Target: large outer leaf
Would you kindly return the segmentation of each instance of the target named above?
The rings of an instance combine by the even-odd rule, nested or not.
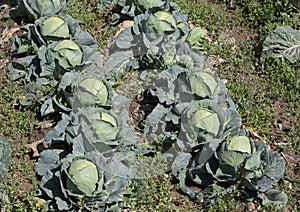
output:
[[[138,0],[138,3],[143,6],[146,10],[148,10],[155,7],[162,7],[165,3],[164,1],[158,0]]]
[[[283,208],[288,202],[288,197],[285,193],[280,191],[276,189],[270,189],[262,195],[263,202],[261,203],[264,205],[269,205],[274,206],[279,209],[279,208]]]
[[[109,59],[105,62],[104,67],[105,74],[106,74],[108,78],[114,77],[116,78],[120,75],[128,71],[132,67],[138,67],[138,63],[132,50],[129,50],[125,51],[117,51],[111,55],[110,55]]]
[[[40,157],[39,159],[35,165],[35,171],[39,176],[43,176],[46,175],[47,171],[54,169],[58,166],[58,162],[64,157],[67,155],[64,152],[64,150],[56,149],[52,149],[54,150],[46,150],[41,152]]]
[[[120,49],[127,49],[131,47],[134,43],[133,44],[134,38],[132,31],[132,27],[127,27],[125,30],[121,31],[117,38],[115,42],[116,47],[118,47]]]
[[[283,159],[278,152],[270,152],[267,147],[263,142],[254,141],[257,153],[261,153],[256,157],[260,157],[260,164],[259,168],[255,167],[251,169],[245,167],[245,171],[243,175],[243,181],[244,185],[250,189],[257,190],[261,192],[264,192],[271,188],[278,183],[279,180],[283,178],[285,171],[285,165]]]
[[[263,48],[261,58],[263,61],[266,57],[271,56],[273,56],[288,59],[286,60],[292,61],[296,59],[299,59],[300,55],[300,32],[296,30],[289,26],[278,26],[272,33],[268,35],[263,44]]]

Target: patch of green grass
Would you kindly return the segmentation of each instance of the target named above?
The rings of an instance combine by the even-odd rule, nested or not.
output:
[[[2,81],[1,87],[0,104],[1,104],[0,111],[0,135],[5,137],[9,137],[11,139],[17,139],[24,142],[24,138],[29,135],[28,134],[31,128],[30,125],[34,124],[34,120],[30,112],[26,110],[22,110],[17,101],[18,97],[23,93],[22,89],[14,82],[7,80],[3,83]],[[19,143],[22,145],[23,143]]]
[[[140,180],[140,182],[135,182],[131,188],[138,194],[136,196],[129,199],[124,204],[124,209],[130,211],[197,211],[195,202],[190,201],[187,197],[181,194],[177,193],[176,188],[177,186],[171,183],[171,176],[166,174],[159,176],[153,176],[152,178],[148,178]]]
[[[116,33],[117,29],[117,27],[110,28],[106,27],[107,23],[109,23],[108,17],[106,18],[104,13],[100,12],[97,8],[97,3],[100,1],[96,0],[92,0],[90,1],[84,0],[69,0],[67,4],[67,14],[69,14],[74,18],[78,20],[80,24],[82,30],[87,31],[91,34],[98,43],[100,49],[108,44],[110,40],[109,38]]]
[[[285,181],[281,184],[283,184],[280,189],[286,193],[288,195],[289,199],[288,206],[286,211],[300,211],[300,207],[299,200],[300,196],[299,192],[300,188],[300,182],[293,182]]]
[[[5,186],[7,198],[2,200],[1,201],[0,208],[6,211],[37,211],[32,206],[36,204],[36,195],[38,191],[36,177],[33,168],[33,162],[30,158],[27,149],[24,147],[27,142],[28,136],[32,131],[33,126],[37,121],[29,111],[23,110],[17,104],[16,100],[22,91],[18,85],[8,80],[1,83],[0,90],[0,135],[9,141],[12,151],[8,174],[4,177],[3,182]]]
[[[300,152],[300,127],[299,123],[300,117],[300,82],[299,61],[291,62],[280,59],[270,58],[265,62],[262,70],[261,71],[262,77],[265,81],[265,85],[267,92],[267,96],[279,105],[277,109],[281,116],[279,118],[279,122],[285,124],[287,137],[284,139],[293,145],[296,151]]]
[[[220,34],[223,28],[226,24],[224,16],[224,13],[216,8],[214,8],[206,3],[202,0],[185,1],[183,0],[175,0],[175,1],[182,9],[184,13],[188,15],[189,19],[193,21],[194,22],[196,26],[203,27],[208,30],[210,34],[214,37],[218,37]]]
[[[130,211],[137,211],[142,210],[155,211],[153,210],[167,211],[171,209],[172,196],[171,195],[172,187],[169,183],[168,179],[166,179],[163,175],[162,177],[152,178],[151,178],[144,180],[142,185],[137,185],[137,192],[140,194],[135,198],[130,199],[127,206]]]
[[[225,2],[228,7],[233,8],[236,14],[243,19],[245,24],[249,27],[253,28],[259,31],[261,40],[268,34],[276,28],[276,26],[283,25],[289,25],[299,30],[299,26],[298,22],[299,18],[299,13],[296,9],[292,7],[288,0],[282,0],[284,1],[276,0],[230,0],[228,1],[224,0],[218,1],[216,2]]]
[[[239,200],[241,195],[239,191],[240,190],[234,189],[227,194],[226,195],[221,191],[223,190],[214,189],[213,194],[214,192],[214,195],[218,196],[218,200],[216,203],[212,204],[211,205],[209,201],[206,201],[206,204],[208,204],[206,207],[208,212],[221,211],[238,211],[243,209],[244,207],[245,206],[241,203],[237,202],[238,198]]]

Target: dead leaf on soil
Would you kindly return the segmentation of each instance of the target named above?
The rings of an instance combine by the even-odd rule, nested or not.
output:
[[[190,20],[191,21],[188,21],[189,26],[191,30],[195,28],[194,22]]]
[[[125,21],[120,24],[120,29],[116,32],[115,37],[117,37],[121,32],[122,31],[126,29],[128,27],[130,27],[134,25],[134,21]]]
[[[258,212],[260,210],[260,206],[255,204],[252,202],[248,202],[247,205],[247,211],[256,212]]]
[[[255,130],[249,127],[245,126],[242,127],[245,128],[250,134],[253,139],[266,143],[266,141],[260,136],[255,132]]]
[[[209,55],[206,60],[205,63],[205,67],[211,67],[220,65],[225,62],[225,60],[218,56],[214,55]]]
[[[26,147],[27,149],[32,151],[33,155],[33,157],[39,157],[40,154],[39,153],[46,148],[45,144],[43,143],[44,141],[44,139],[40,139],[42,140],[39,140],[33,143],[29,144],[26,145]]]
[[[36,208],[42,208],[46,201],[47,200],[45,200],[41,198],[35,197],[34,199],[36,200],[35,205]]]
[[[2,34],[2,36],[0,40],[0,47],[4,46],[2,45],[4,44],[8,42],[9,42],[9,41],[13,36],[16,32],[20,30],[20,27],[16,27],[14,28],[8,29],[8,27],[6,27]]]
[[[290,155],[286,153],[283,153],[282,151],[281,155],[285,158],[286,161],[290,160],[299,164],[300,164],[300,158],[298,158],[294,156]]]
[[[44,122],[39,122],[36,127],[36,128],[41,129],[48,129],[52,127],[54,123],[50,121],[42,121]]]

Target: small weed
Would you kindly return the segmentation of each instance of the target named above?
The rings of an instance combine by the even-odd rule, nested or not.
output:
[[[178,194],[175,189],[176,186],[170,183],[171,179],[170,175],[162,175],[158,176],[141,180],[134,183],[132,187],[138,195],[125,202],[124,207],[125,210],[134,211],[197,211],[192,207],[196,204],[186,198],[180,197],[181,195]],[[180,203],[180,205],[177,204]]]
[[[222,191],[217,191],[219,190],[213,191],[217,193],[218,197],[219,197],[217,202],[209,207],[208,208],[207,212],[222,211],[238,211],[242,209],[243,209],[244,205],[241,203],[237,202],[238,199],[240,199],[240,194],[239,190],[235,189],[231,191],[230,192],[230,193],[225,195]]]

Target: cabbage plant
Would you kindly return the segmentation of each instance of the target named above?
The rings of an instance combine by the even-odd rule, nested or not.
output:
[[[85,45],[96,49],[97,43],[89,33],[81,30],[79,25],[77,21],[68,15],[52,15],[39,18],[33,23],[27,24],[21,28],[23,32],[22,36],[16,37],[11,50],[15,54],[24,54],[25,52],[28,54],[36,54],[38,50],[41,46],[45,46],[55,41],[61,41],[59,40],[69,39],[74,40],[81,45]]]
[[[57,87],[54,95],[46,99],[43,103],[40,108],[41,115],[46,115],[50,113],[61,112],[77,111],[78,108],[89,107],[99,107],[110,108],[113,92],[111,85],[101,76],[101,72],[98,71],[96,67],[93,64],[86,67],[80,72],[68,72],[64,74],[60,82]]]
[[[133,68],[142,70],[149,69],[166,69],[176,64],[187,68],[200,68],[203,64],[205,57],[202,53],[191,48],[191,46],[186,39],[191,30],[188,23],[187,16],[176,10],[172,11],[161,10],[152,14],[142,14],[135,17],[134,21],[134,25],[120,32],[113,46],[108,60],[104,63],[104,67],[109,77],[116,76]]]
[[[182,68],[178,66],[173,66],[159,73],[157,77],[152,84],[149,91],[153,96],[158,98],[159,103],[169,105],[192,101],[193,100],[211,99],[216,101],[218,104],[225,105],[231,100],[228,97],[226,89],[224,83],[217,77],[212,75],[212,73],[199,68],[200,69],[193,70]]]
[[[42,111],[42,115],[45,115],[51,112],[58,112],[61,109],[74,107],[70,103],[70,96],[72,96],[73,88],[76,84],[76,80],[82,75],[78,74],[68,74],[65,76],[66,73],[86,73],[97,73],[101,76],[99,72],[101,64],[101,56],[96,50],[88,46],[84,46],[77,43],[72,40],[61,40],[63,41],[54,42],[46,47],[45,45],[41,47],[38,53],[38,57],[39,65],[32,67],[30,66],[26,73],[23,73],[23,76],[28,82],[25,87],[24,96],[20,99],[20,103],[25,106],[32,106],[34,107],[43,105]],[[94,83],[97,84],[95,79]],[[33,61],[38,62],[34,59]],[[107,88],[109,87],[106,83]],[[59,101],[59,99],[64,101]]]
[[[271,152],[265,143],[261,141],[257,141],[248,135],[248,133],[243,130],[237,134],[228,136],[222,143],[209,160],[204,164],[200,156],[205,150],[203,149],[192,158],[192,162],[190,166],[187,170],[188,178],[199,186],[207,187],[216,181],[225,189],[231,186],[235,186],[239,189],[241,189],[245,199],[252,201],[255,199],[262,198],[262,194],[269,191],[271,189],[277,184],[279,180],[283,178],[285,173],[285,165],[282,157],[276,152]],[[190,194],[197,195],[197,191],[188,190]]]
[[[62,145],[71,146],[73,151],[84,153],[85,152],[98,151],[103,153],[116,152],[114,151],[126,152],[137,143],[130,128],[130,127],[126,125],[128,114],[123,112],[115,113],[110,110],[108,110],[101,108],[88,107],[84,108],[78,108],[77,112],[71,112],[70,115],[63,114],[62,119],[51,131],[47,133],[44,141],[49,148],[58,145]]]
[[[192,143],[196,140],[196,143],[203,143],[208,142],[214,139],[222,139],[230,133],[235,134],[238,130],[241,125],[241,119],[238,113],[235,108],[224,108],[219,105],[211,100],[201,100],[186,104],[180,104],[175,107],[175,111],[180,115],[180,130],[179,135],[183,139],[187,139],[187,141]]]
[[[38,175],[42,176],[41,195],[46,197],[48,208],[61,211],[79,211],[77,210],[91,211],[95,210],[100,211],[118,210],[120,201],[122,201],[124,194],[129,185],[129,179],[131,178],[131,174],[127,166],[116,157],[104,157],[100,152],[91,152],[84,154],[68,154],[66,157],[62,158],[63,152],[60,150],[47,150],[42,152],[40,158],[36,164],[35,169]]]
[[[10,12],[10,17],[20,17],[18,16],[27,17],[33,19],[37,19],[44,16],[56,14],[65,14],[66,12],[66,0],[18,0],[18,4],[16,8],[11,11]]]
[[[156,40],[157,38],[165,33],[170,33],[174,32],[177,26],[177,23],[175,17],[168,11],[161,10],[154,13],[155,14],[150,14],[148,20],[139,24],[140,31],[144,32],[147,37],[150,41]]]
[[[153,83],[149,90],[150,94],[160,102],[156,107],[147,117],[144,132],[149,135],[151,134],[160,137],[166,135],[174,137],[174,133],[180,135],[181,139],[190,143],[202,143],[216,138],[221,139],[227,130],[232,129],[237,129],[241,124],[241,120],[236,110],[236,106],[227,95],[225,86],[220,79],[214,76],[209,72],[200,69],[194,71],[175,66],[159,73],[157,78]]]

